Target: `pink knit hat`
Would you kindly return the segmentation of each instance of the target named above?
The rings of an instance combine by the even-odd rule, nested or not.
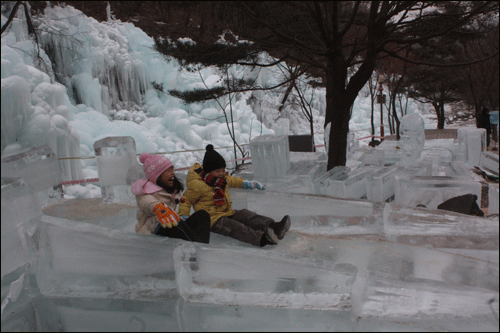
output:
[[[143,163],[143,170],[146,176],[149,180],[155,184],[160,175],[166,170],[173,165],[171,161],[167,158],[163,156],[148,154],[150,153],[142,153],[139,158],[140,162]]]

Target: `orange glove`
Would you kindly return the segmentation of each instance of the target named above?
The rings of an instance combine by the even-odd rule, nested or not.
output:
[[[177,213],[162,203],[158,203],[160,204],[155,205],[153,210],[157,217],[163,228],[167,227],[168,228],[172,228],[172,226],[177,226],[177,225],[180,220],[180,218]]]

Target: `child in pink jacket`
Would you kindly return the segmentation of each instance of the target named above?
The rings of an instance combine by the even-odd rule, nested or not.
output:
[[[136,197],[138,206],[137,217],[136,232],[144,234],[152,234],[174,238],[178,238],[190,241],[209,243],[210,225],[210,215],[202,209],[189,217],[180,218],[176,211],[177,206],[182,195],[183,185],[175,175],[171,161],[167,157],[145,153],[140,155],[139,160],[143,164],[143,168],[146,178],[142,178],[136,181],[132,186],[132,192]]]

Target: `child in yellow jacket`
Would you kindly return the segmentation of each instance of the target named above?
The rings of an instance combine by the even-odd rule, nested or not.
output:
[[[228,189],[232,187],[236,188],[265,190],[265,186],[257,181],[249,181],[239,177],[233,177],[225,171],[226,163],[220,154],[215,151],[213,145],[207,145],[203,162],[203,166],[197,163],[190,168],[187,178],[187,189],[180,200],[179,207],[179,216],[188,217],[192,205],[195,211],[204,210],[209,213],[211,221],[211,231],[222,235],[231,237],[256,246],[275,245],[283,237],[290,227],[291,221],[288,215],[283,218],[281,222],[277,223],[271,218],[257,214],[246,209],[234,210],[232,207]]]

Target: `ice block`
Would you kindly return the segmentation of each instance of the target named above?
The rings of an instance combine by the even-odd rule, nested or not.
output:
[[[498,250],[499,236],[498,221],[481,217],[471,216],[450,211],[432,210],[404,207],[390,203],[386,203],[384,210],[384,233],[389,240],[396,242],[415,244],[428,244],[439,247]]]
[[[94,144],[99,180],[104,201],[109,203],[116,202],[122,202],[134,204],[135,198],[131,192],[131,187],[127,182],[127,175],[130,169],[138,164],[137,159],[135,141],[132,137],[107,137],[95,142]]]
[[[404,206],[410,206],[417,196],[425,197],[425,191],[433,192],[440,196],[439,200],[432,201],[432,205],[425,205],[429,209],[436,209],[437,205],[453,197],[465,194],[474,194],[478,196],[478,205],[480,208],[481,188],[481,184],[473,179],[468,179],[464,177],[434,176],[414,176],[406,174],[400,174],[396,176],[395,197],[395,203]],[[441,202],[437,201],[442,200]]]
[[[290,169],[290,155],[288,137],[284,136],[263,135],[255,138],[250,141],[250,149],[255,178],[258,179],[262,179],[279,178],[287,174]]]
[[[466,163],[471,168],[479,165],[481,153],[486,150],[486,130],[482,128],[458,128],[457,131],[457,141],[465,147]]]
[[[5,275],[26,264],[33,260],[33,253],[26,243],[26,234],[35,220],[40,218],[42,213],[39,201],[34,191],[33,187],[28,184],[21,178],[7,178],[1,177],[1,250],[1,272],[2,280]]]
[[[372,167],[361,167],[349,172],[346,179],[340,180],[329,179],[329,183],[325,193],[328,195],[343,198],[350,198],[357,199],[362,198],[366,196],[366,179],[369,174],[371,174],[377,170]]]
[[[498,298],[498,282],[494,282],[494,276],[498,276],[498,270],[495,271],[494,264],[450,254],[416,247],[397,246],[382,246],[375,250],[369,261],[367,269],[369,273],[367,280],[364,298],[358,316],[365,318],[383,318],[396,320],[400,319],[413,321],[414,326],[419,320],[427,323],[432,322],[449,329],[460,322],[464,323],[466,328],[476,331],[476,327],[488,327],[487,331],[495,326],[495,312],[498,312],[498,304],[492,310],[489,305],[489,300]],[[479,277],[494,275],[489,279],[483,279]]]
[[[312,178],[312,182],[313,182],[316,194],[327,194],[327,190],[330,180],[343,180],[347,179],[347,176],[351,168],[344,166],[337,166],[326,172],[326,169],[318,169],[313,173]]]
[[[37,251],[38,264],[36,273],[40,289],[42,294],[51,296],[94,297],[115,297],[131,299],[156,298],[168,298],[175,294],[173,254],[174,249],[183,240],[147,235],[143,235],[111,229],[76,221],[44,215],[38,226],[37,237],[32,239],[33,246]]]
[[[494,154],[490,152],[482,152],[480,157],[479,166],[486,171],[491,173],[497,176],[499,175],[499,156],[498,154]]]
[[[360,148],[362,149],[358,149],[358,151],[362,150],[363,154],[359,160],[361,161],[363,165],[371,165],[377,167],[383,167],[385,163],[385,154],[383,149],[371,148]]]
[[[346,332],[355,331],[355,322],[352,317],[352,313],[348,311],[319,311],[312,309],[271,308],[267,307],[249,306],[234,306],[212,305],[201,303],[192,303],[183,301],[180,313],[184,327],[183,331],[194,332],[208,331],[213,332],[238,332],[243,330],[255,332],[274,331],[300,332],[309,331],[321,332],[332,331],[337,331]]]
[[[383,140],[381,143],[377,148],[379,149],[383,149],[384,151],[384,165],[393,165],[397,163],[401,158],[403,155],[403,151],[401,148],[401,143],[398,141]]]
[[[310,309],[338,311],[351,311],[350,297],[352,285],[356,276],[357,270],[353,265],[345,264],[337,265],[333,262],[318,260],[310,260],[271,251],[219,247],[219,248],[201,246],[193,243],[182,245],[175,250],[174,255],[176,271],[176,281],[178,285],[180,294],[186,301],[225,305],[272,307]]]
[[[488,215],[497,214],[499,214],[499,188],[498,184],[488,184],[488,194],[489,202],[488,211]]]
[[[401,170],[394,166],[392,166],[381,168],[366,176],[366,184],[367,200],[374,202],[383,202],[394,196],[395,190],[395,176],[401,172]]]
[[[8,156],[2,156],[1,163],[1,169],[2,177],[21,177],[34,188],[35,192],[39,198],[40,204],[44,207],[60,200],[63,196],[61,171],[59,167],[59,163],[57,157],[52,151],[48,145],[44,145],[39,147],[29,148]]]

